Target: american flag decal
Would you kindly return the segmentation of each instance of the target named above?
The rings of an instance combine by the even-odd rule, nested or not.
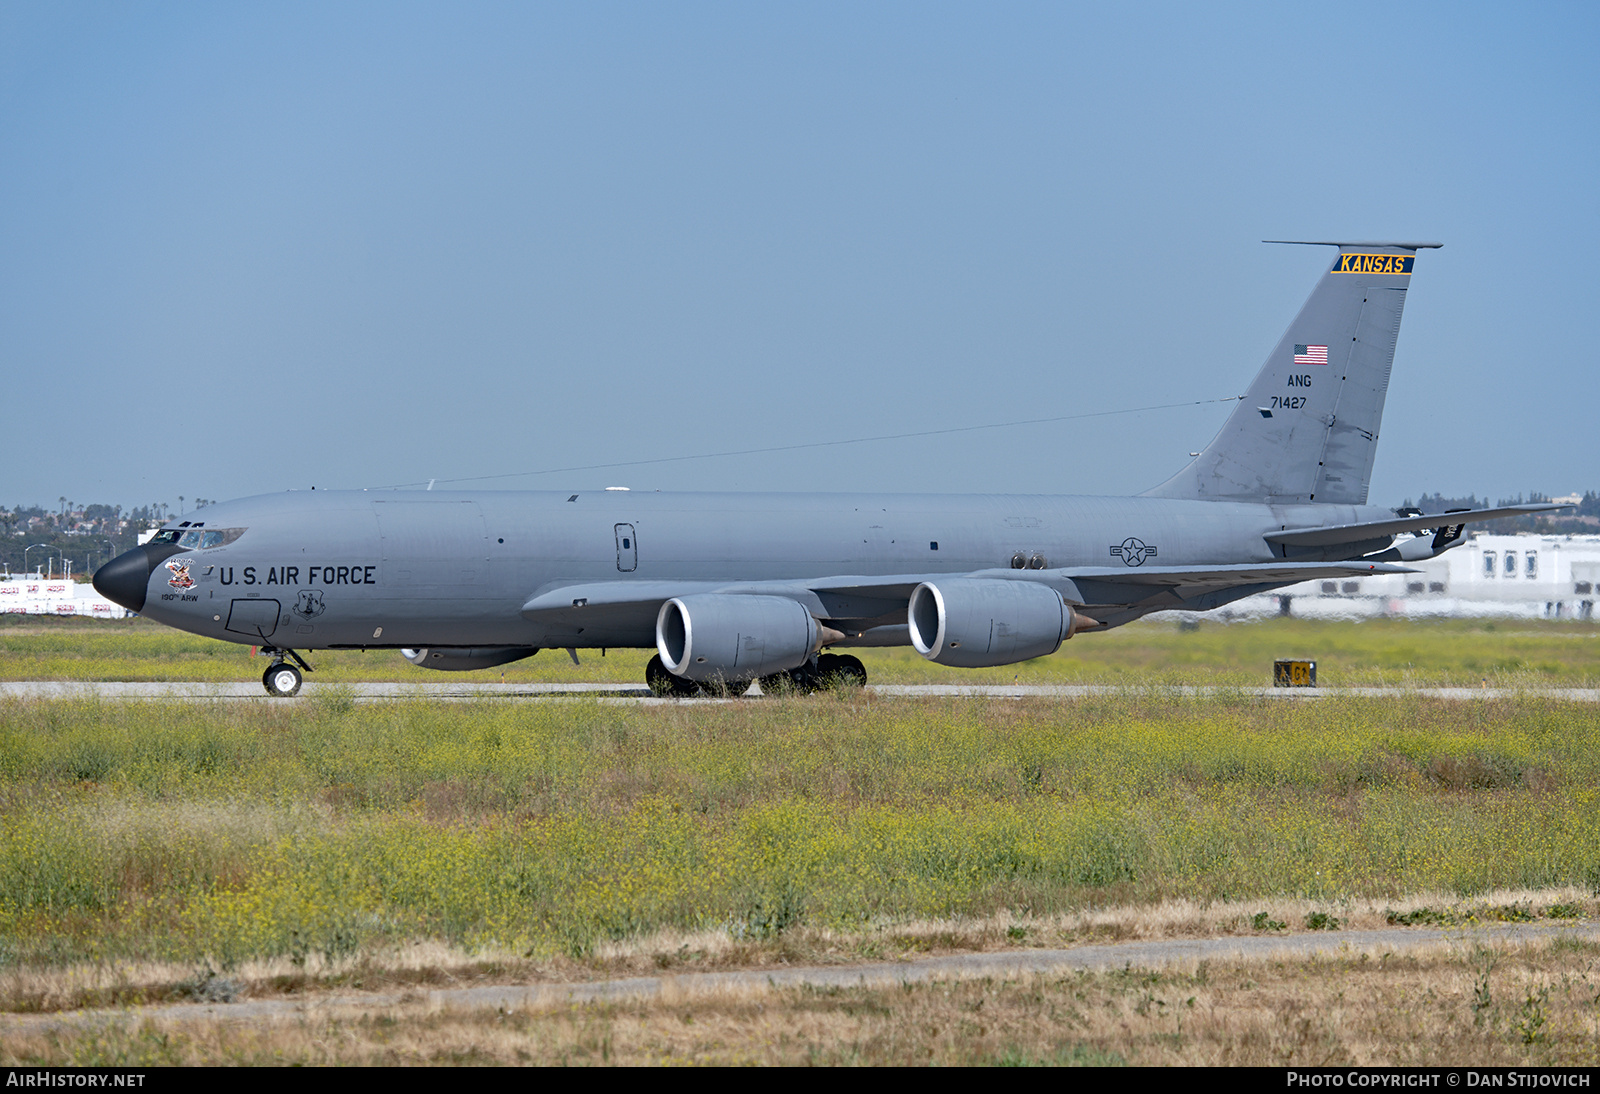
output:
[[[1328,365],[1328,347],[1324,345],[1313,345],[1295,344],[1294,349],[1293,363],[1297,365]]]

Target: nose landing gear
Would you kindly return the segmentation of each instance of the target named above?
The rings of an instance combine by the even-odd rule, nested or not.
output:
[[[300,690],[303,680],[301,669],[307,672],[313,671],[310,665],[293,650],[265,647],[262,652],[270,654],[272,662],[263,674],[262,681],[268,694],[277,697],[292,697]],[[285,656],[293,660],[295,664],[286,663]]]

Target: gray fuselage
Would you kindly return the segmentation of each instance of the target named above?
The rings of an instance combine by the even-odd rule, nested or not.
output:
[[[828,575],[957,574],[1011,567],[1018,555],[1032,568],[1255,564],[1283,557],[1262,536],[1286,527],[1351,523],[1391,514],[1377,507],[1082,496],[863,494],[726,494],[589,490],[574,492],[291,492],[220,503],[168,524],[167,532],[224,531],[223,544],[179,550],[162,558],[149,577],[142,614],[186,631],[230,641],[302,648],[462,646],[652,647],[654,611],[593,613],[582,624],[523,617],[523,605],[546,591],[596,582],[800,582]]]

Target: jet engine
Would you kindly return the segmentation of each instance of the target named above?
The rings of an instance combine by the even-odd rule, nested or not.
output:
[[[656,628],[657,649],[666,668],[674,675],[696,681],[742,681],[798,667],[807,661],[824,639],[844,636],[820,625],[803,605],[784,596],[713,594],[691,595],[670,599],[660,608]]]
[[[402,653],[409,662],[416,666],[444,671],[465,671],[494,667],[527,658],[539,652],[538,647],[445,647],[435,648],[401,649]]]
[[[1078,618],[1057,592],[1045,585],[1031,581],[956,578],[917,585],[911,596],[907,614],[912,645],[928,660],[952,667],[989,667],[1013,663],[1050,654],[1080,626]]]

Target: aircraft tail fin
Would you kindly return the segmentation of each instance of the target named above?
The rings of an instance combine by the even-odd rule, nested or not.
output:
[[[1365,504],[1404,302],[1417,250],[1442,246],[1432,242],[1331,243],[1339,252],[1215,439],[1183,470],[1144,495],[1173,498]]]

